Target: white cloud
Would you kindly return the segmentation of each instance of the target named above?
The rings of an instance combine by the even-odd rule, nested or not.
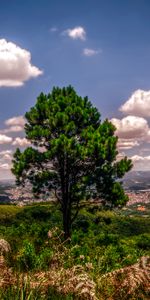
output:
[[[6,129],[4,129],[0,130],[0,133],[6,133],[15,132],[19,132],[23,131],[23,127],[19,126],[15,125],[17,126],[12,126]]]
[[[4,170],[10,170],[10,166],[11,167],[8,163],[0,163],[0,171],[1,169]]]
[[[12,177],[10,170],[12,166],[12,151],[10,150],[3,150],[5,151],[1,151],[0,154],[0,178],[8,178]],[[10,171],[8,172],[6,174],[6,171]],[[6,176],[7,175],[9,176]]]
[[[16,137],[12,144],[14,146],[26,147],[26,146],[30,145],[30,142],[25,138]]]
[[[140,145],[145,142],[149,143],[150,141],[150,129],[147,120],[141,117],[133,116],[128,116],[122,119],[117,119],[115,118],[111,119],[111,121],[115,126],[117,130],[116,129],[116,134],[119,138],[117,146],[118,146],[119,150],[127,150]]]
[[[12,161],[12,151],[10,150],[4,150],[6,151],[1,151],[0,154],[0,162],[1,164],[7,162],[8,164],[8,161]]]
[[[126,156],[125,152],[119,152],[117,156],[117,161],[119,161],[125,157]]]
[[[133,149],[131,148],[137,147],[141,145],[145,145],[145,143],[150,143],[150,128],[149,128],[147,120],[143,118],[135,116],[128,116],[122,119],[117,119],[113,118],[111,121],[115,126],[117,129],[115,134],[119,137],[117,145],[119,151]]]
[[[9,154],[5,154],[2,159],[11,161],[12,160],[12,156]]]
[[[127,150],[140,145],[138,141],[134,139],[119,139],[118,143],[117,145],[120,150]]]
[[[15,181],[15,178],[10,169],[12,169],[10,168],[12,167],[7,164],[0,164],[0,180],[4,180],[4,179],[8,180],[10,179]]]
[[[150,156],[145,157],[145,158],[141,156],[137,155],[134,155],[130,158],[134,161],[132,162],[144,161],[145,159],[148,160],[150,159]]]
[[[31,53],[28,51],[18,46],[14,43],[8,41],[4,39],[0,39],[0,87],[23,86],[24,82],[33,77],[36,77],[42,74],[43,72],[35,66],[34,67],[31,63]]]
[[[12,142],[12,138],[2,134],[0,134],[0,144],[7,144]]]
[[[84,28],[80,26],[70,29],[68,29],[63,32],[63,35],[67,35],[71,38],[75,40],[76,39],[86,40],[86,32]]]
[[[20,126],[24,127],[25,123],[25,120],[23,116],[17,116],[10,118],[5,121],[5,125],[10,126]]]
[[[149,171],[150,169],[150,156],[142,156],[135,154],[137,155],[133,155],[131,158],[133,162],[134,170],[136,170]]]
[[[120,107],[120,111],[121,111],[124,113],[130,114],[132,115],[146,117],[150,117],[150,90],[148,91],[141,90],[139,89],[140,90],[136,90],[126,102]]]
[[[10,127],[0,130],[0,133],[4,134],[7,133],[16,132],[20,132],[24,130],[25,120],[23,116],[15,116],[17,117],[10,118],[8,119],[4,122],[6,126],[10,126]]]
[[[111,121],[115,126],[117,128],[116,135],[118,135],[119,138],[128,139],[132,139],[139,138],[147,136],[149,132],[149,128],[147,120],[144,119],[144,118],[133,116],[128,116],[120,120],[115,118],[111,119]]]
[[[102,52],[102,50],[96,50],[88,48],[84,48],[83,51],[83,55],[89,57],[94,56]]]
[[[10,155],[12,154],[12,150],[5,150],[0,152],[0,156],[3,156],[7,154]]]

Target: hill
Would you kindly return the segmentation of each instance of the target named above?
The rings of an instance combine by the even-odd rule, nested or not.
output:
[[[125,175],[123,179],[125,189],[128,191],[134,191],[132,192],[141,191],[146,191],[146,190],[150,191],[150,171],[131,171]]]
[[[71,241],[64,241],[63,236],[61,215],[59,211],[59,206],[51,204],[33,204],[29,206],[21,207],[10,205],[0,205],[0,239],[6,240],[10,245],[11,250],[5,257],[4,261],[1,259],[2,266],[0,270],[0,299],[3,299],[4,291],[6,298],[10,300],[17,299],[17,295],[23,295],[23,299],[40,300],[54,299],[58,300],[62,299],[69,300],[77,299],[102,300],[110,299],[114,300],[118,299],[139,299],[143,300],[148,299],[148,287],[147,285],[149,265],[150,225],[150,219],[132,215],[132,217],[125,214],[123,210],[114,212],[101,210],[101,207],[90,205],[82,208],[76,220],[73,225]],[[129,280],[124,281],[126,271],[129,275]],[[137,278],[132,285],[130,279]],[[135,276],[134,272],[138,272]]]

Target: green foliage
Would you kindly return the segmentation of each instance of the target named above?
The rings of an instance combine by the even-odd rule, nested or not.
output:
[[[107,246],[111,244],[115,244],[116,245],[118,243],[119,237],[117,234],[109,233],[103,233],[99,234],[99,235],[97,239],[97,245],[103,245]]]
[[[17,184],[24,184],[28,181],[32,184],[34,193],[37,196],[48,191],[53,191],[61,205],[61,209],[63,216],[63,226],[66,239],[70,234],[71,225],[77,214],[79,209],[79,203],[82,199],[91,197],[98,196],[104,199],[104,204],[112,207],[120,205],[121,206],[127,202],[128,198],[124,193],[121,182],[117,180],[123,177],[125,173],[131,169],[132,165],[131,161],[125,157],[120,161],[116,161],[117,153],[117,138],[114,134],[116,129],[107,119],[102,123],[100,119],[100,115],[98,111],[87,98],[78,96],[73,88],[70,86],[65,88],[53,88],[52,92],[48,95],[40,94],[35,105],[25,115],[27,122],[25,126],[26,138],[32,143],[34,147],[29,147],[23,152],[17,149],[14,156],[12,172],[16,177]]]
[[[136,240],[136,244],[138,247],[139,248],[145,250],[146,250],[150,249],[150,235],[146,233],[139,235]]]
[[[0,238],[4,238],[10,243],[11,249],[10,256],[6,257],[7,265],[13,269],[15,273],[25,272],[32,276],[37,272],[41,274],[46,271],[73,268],[80,265],[89,275],[96,283],[101,276],[107,272],[115,270],[136,263],[138,258],[150,255],[149,249],[150,231],[150,219],[139,217],[127,217],[123,215],[123,211],[116,212],[107,210],[99,211],[90,213],[90,209],[82,208],[73,225],[71,240],[69,243],[63,240],[62,229],[61,214],[55,205],[48,206],[48,205],[39,204],[20,208],[14,212],[14,206],[9,205],[9,221],[4,224],[4,220],[1,216],[1,209],[0,210]],[[11,286],[3,290],[4,298],[2,296],[2,289],[0,289],[0,299],[17,299],[33,300],[38,299],[42,300],[51,299],[77,299],[71,295],[65,296],[61,295],[51,288],[43,293],[40,290],[40,286],[37,290],[32,288],[26,283],[21,290],[19,283],[17,287]],[[112,293],[111,287],[106,288],[108,294],[110,288],[110,297]],[[4,217],[4,208],[2,214]],[[101,299],[107,299],[107,296]],[[11,207],[13,212],[11,215]],[[39,214],[40,218],[36,218]]]
[[[53,250],[49,248],[43,247],[43,249],[41,244],[41,247],[40,252],[36,253],[35,248],[36,245],[37,247],[37,243],[35,243],[35,246],[30,242],[28,240],[24,240],[23,242],[23,246],[19,251],[16,258],[16,263],[20,269],[20,270],[25,271],[36,269],[45,269],[49,267],[51,260],[53,256]]]
[[[128,245],[118,243],[118,245],[112,244],[111,244],[105,249],[104,253],[99,259],[99,267],[101,271],[102,272],[107,273],[105,272],[109,272],[115,269],[118,269],[127,265],[131,265],[135,263],[137,260],[138,255],[137,250],[137,249],[127,246]],[[131,254],[132,251],[132,256]]]
[[[14,218],[12,217],[17,215],[15,214],[21,211],[21,208],[16,206],[8,205],[0,205],[0,216],[1,224],[4,223],[4,224],[8,222],[12,222],[10,221]]]
[[[49,267],[52,260],[54,254],[53,250],[45,247],[44,246],[41,250],[39,255],[38,256],[37,261],[37,265],[39,269],[48,269],[48,267]]]
[[[37,259],[34,246],[32,243],[27,240],[24,240],[23,244],[23,248],[21,249],[20,250],[18,254],[17,261],[18,262],[21,269],[24,270],[31,270],[37,266]]]
[[[78,229],[82,229],[83,232],[87,232],[90,224],[90,220],[88,216],[84,215],[79,215],[76,219],[73,225],[73,228]]]
[[[52,287],[48,287],[46,291],[43,294],[43,290],[42,292],[41,287],[33,288],[30,286],[30,282],[23,278],[18,278],[18,282],[17,286],[11,285],[4,288],[0,288],[0,300],[71,300],[76,299],[71,295],[63,295],[63,294],[58,292],[57,290]],[[21,285],[19,284],[22,283]],[[22,282],[23,280],[23,284]]]

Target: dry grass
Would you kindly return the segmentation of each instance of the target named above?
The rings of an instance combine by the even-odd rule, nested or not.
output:
[[[99,298],[96,297],[96,285],[82,266],[78,265],[68,269],[61,268],[61,269],[56,268],[50,271],[44,272],[35,273],[31,275],[27,274],[20,274],[20,286],[25,280],[30,282],[30,287],[34,289],[39,287],[45,292],[49,286],[56,288],[60,292],[64,294],[72,293],[76,295],[78,299],[85,299],[92,300],[101,299],[105,300],[107,299],[112,300],[121,299],[142,299],[146,300],[150,291],[150,257],[142,257],[137,263],[131,266],[127,267],[108,273],[104,275],[98,280],[99,292]],[[18,280],[17,275],[13,274],[11,269],[7,269],[3,256],[0,256],[0,287],[11,285],[18,285]],[[139,295],[140,292],[140,298],[139,298],[134,295]]]
[[[146,256],[148,257],[141,257],[141,259],[135,264],[131,266],[119,269],[104,275],[100,278],[99,283],[100,288],[106,296],[106,294],[108,289],[108,285],[114,297],[110,299],[138,299],[136,298],[131,298],[140,293],[140,299],[149,299],[145,297],[150,293],[150,257]]]
[[[7,266],[6,266],[4,257],[1,254],[0,259],[0,287],[1,287],[5,286],[10,285],[14,282],[13,278],[13,274],[11,269],[7,268]]]
[[[11,248],[9,244],[6,240],[2,239],[0,239],[0,255],[6,254],[7,253],[11,251]]]
[[[84,270],[82,266],[79,265],[69,269],[56,269],[49,271],[45,272],[41,272],[30,275],[31,274],[20,274],[20,285],[23,285],[24,281],[30,282],[30,287],[34,289],[40,287],[41,290],[45,291],[49,286],[54,287],[60,292],[64,294],[72,293],[77,295],[79,300],[80,299],[97,300],[95,293],[95,284],[89,276]],[[0,287],[6,287],[4,286],[14,285],[12,286],[18,285],[18,278],[17,274],[14,274],[11,269],[7,268],[3,255],[0,258]]]
[[[95,284],[92,279],[90,279],[89,275],[84,271],[83,267],[79,265],[68,269],[53,270],[48,272],[41,272],[34,275],[33,287],[37,286],[38,284],[42,282],[43,287],[48,286],[52,286],[58,289],[58,291],[63,293],[64,294],[72,293],[77,295],[82,299],[96,300],[97,299],[95,295]]]

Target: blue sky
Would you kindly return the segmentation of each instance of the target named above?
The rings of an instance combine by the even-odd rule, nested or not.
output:
[[[26,143],[23,136],[23,115],[34,105],[36,98],[41,91],[47,93],[55,86],[65,86],[71,84],[81,96],[88,95],[93,104],[100,110],[103,119],[107,117],[116,125],[118,134],[120,138],[119,143],[120,156],[126,154],[133,158],[136,169],[148,169],[150,165],[149,147],[150,139],[149,119],[150,115],[150,20],[150,0],[128,0],[124,1],[110,0],[82,0],[70,1],[66,0],[36,1],[22,0],[4,1],[0,0],[0,99],[1,103],[0,118],[0,178],[10,176],[10,170],[12,153],[17,146],[23,147]]]

